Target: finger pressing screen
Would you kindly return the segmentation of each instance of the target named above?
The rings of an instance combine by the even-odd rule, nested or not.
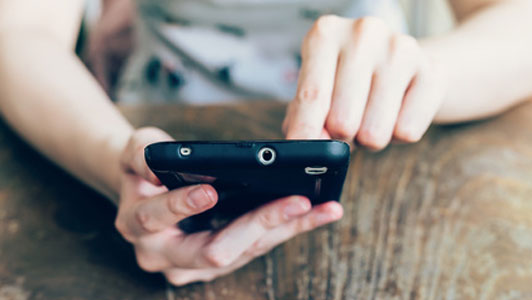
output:
[[[338,38],[334,36],[333,32],[328,32],[326,28],[334,26],[325,23],[330,22],[326,20],[320,24],[317,22],[307,36],[302,47],[302,64],[299,77],[298,90],[295,98],[290,105],[289,116],[287,116],[286,133],[287,138],[292,139],[314,139],[320,137],[330,105],[333,89],[339,50],[339,43]]]
[[[370,90],[374,66],[374,62],[369,59],[372,49],[365,44],[360,43],[343,50],[339,60],[331,106],[326,122],[325,128],[331,137],[347,141],[353,140],[360,126]]]

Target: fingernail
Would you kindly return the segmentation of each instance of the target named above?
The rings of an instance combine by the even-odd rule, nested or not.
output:
[[[209,206],[213,203],[214,199],[214,195],[213,195],[211,190],[203,188],[201,185],[196,187],[189,192],[187,201],[190,206],[197,209],[201,209]]]
[[[288,204],[284,209],[285,220],[286,219],[290,219],[301,215],[309,211],[311,207],[309,202],[307,201],[300,201],[302,200]]]

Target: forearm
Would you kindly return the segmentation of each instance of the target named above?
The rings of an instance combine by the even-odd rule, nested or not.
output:
[[[0,34],[0,111],[8,123],[30,143],[55,162],[88,184],[111,198],[116,199],[119,182],[119,156],[132,131],[132,127],[117,110],[71,50],[62,46],[53,39],[42,34],[22,31]]]
[[[435,118],[435,122],[457,122],[483,118],[500,112],[532,95],[532,3],[528,1],[502,1],[479,10],[460,23],[456,29],[448,34],[440,37],[431,38],[421,41],[422,46],[427,53],[439,61],[447,75],[448,81],[448,92],[441,108]]]

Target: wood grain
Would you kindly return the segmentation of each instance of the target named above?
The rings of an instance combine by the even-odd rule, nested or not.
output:
[[[114,208],[103,199],[52,165],[22,142],[4,125],[0,126],[0,299],[269,299],[532,299],[532,145],[532,105],[525,105],[494,119],[465,125],[432,128],[422,141],[414,145],[393,146],[380,153],[356,151],[353,155],[342,199],[346,214],[340,222],[297,237],[234,273],[208,284],[195,284],[181,288],[169,288],[160,276],[141,272],[137,267],[130,247],[120,239],[113,227]],[[273,103],[252,103],[233,106],[188,107],[171,106],[121,107],[126,116],[137,126],[154,125],[165,129],[178,139],[243,139],[280,137],[280,124],[284,114],[284,106]]]

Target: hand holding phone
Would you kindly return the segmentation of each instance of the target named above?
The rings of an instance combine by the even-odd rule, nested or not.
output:
[[[254,258],[264,254],[274,247],[299,234],[340,219],[343,213],[341,205],[334,201],[328,202],[311,207],[310,202],[307,198],[299,196],[277,199],[246,213],[218,231],[206,231],[189,234],[178,228],[175,224],[186,218],[201,213],[216,205],[218,198],[217,192],[211,185],[205,184],[188,186],[169,191],[150,170],[144,160],[144,148],[151,143],[173,140],[164,132],[155,128],[144,128],[135,131],[121,156],[121,186],[117,217],[115,223],[118,230],[126,240],[133,244],[139,266],[147,272],[162,272],[171,284],[182,285],[198,281],[208,281],[229,273],[242,266]],[[205,205],[192,205],[193,202]]]
[[[202,214],[186,220],[180,223],[181,228],[189,232],[220,228],[233,219],[274,199],[295,195],[307,197],[315,205],[329,201],[339,199],[346,174],[349,158],[349,146],[343,142],[326,140],[305,140],[297,141],[278,140],[274,141],[191,141],[158,143],[150,145],[145,149],[146,160],[151,169],[164,185],[171,189],[197,184],[211,184],[219,194],[219,201],[215,207]]]

